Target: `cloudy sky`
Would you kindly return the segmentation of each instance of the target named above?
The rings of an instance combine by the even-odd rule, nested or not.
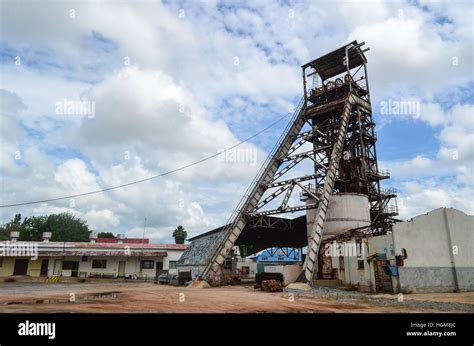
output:
[[[60,197],[119,185],[165,172],[214,154],[254,134],[285,114],[301,97],[301,65],[355,39],[366,42],[369,74],[374,116],[377,124],[379,165],[391,171],[392,179],[384,185],[398,188],[401,218],[407,219],[438,207],[454,207],[472,215],[474,139],[473,89],[473,2],[375,1],[249,1],[205,1],[99,1],[91,2],[1,1],[1,103],[1,149],[0,164],[2,205]],[[252,156],[235,162],[215,158],[172,175],[101,194],[55,202],[0,209],[0,222],[8,222],[15,213],[31,215],[68,211],[86,219],[94,230],[142,236],[144,223],[147,217],[147,235],[155,242],[171,241],[171,231],[181,223],[192,236],[224,223],[285,125],[283,121],[239,148]],[[383,111],[383,105],[411,100],[419,104],[419,112]],[[63,107],[65,100],[94,105],[93,111],[69,112]]]

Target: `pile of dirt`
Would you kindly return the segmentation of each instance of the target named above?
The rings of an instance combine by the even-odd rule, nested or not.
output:
[[[187,288],[209,288],[211,287],[206,281],[202,280],[197,280],[195,281],[193,281],[189,286],[188,284]]]
[[[302,290],[306,291],[311,289],[310,285],[306,283],[300,283],[294,282],[296,283],[292,283],[285,287],[288,289],[301,290]]]

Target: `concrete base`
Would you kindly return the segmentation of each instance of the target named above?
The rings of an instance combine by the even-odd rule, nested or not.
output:
[[[281,273],[283,277],[283,285],[285,286],[296,281],[302,272],[303,271],[302,266],[303,265],[297,264],[293,264],[291,265],[269,265],[265,266],[265,272],[268,273]]]
[[[341,280],[327,280],[319,279],[313,281],[313,286],[316,287],[338,287],[343,286],[343,284]]]

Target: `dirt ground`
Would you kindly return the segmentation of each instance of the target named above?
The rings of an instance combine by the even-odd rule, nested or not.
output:
[[[422,301],[443,302],[450,303],[469,304],[474,305],[474,292],[462,292],[458,293],[426,293],[408,294],[404,295],[404,299],[408,301]],[[397,295],[382,294],[378,295],[374,295],[373,298],[378,298],[397,299]]]
[[[364,312],[372,313],[417,312],[442,312],[437,306],[428,308],[396,303],[395,295],[374,299],[375,295],[366,295],[372,299],[365,299],[365,294],[353,299],[342,297],[335,298],[324,294],[317,293],[312,296],[304,296],[294,292],[269,293],[255,290],[250,286],[233,286],[199,289],[136,282],[134,283],[84,283],[68,284],[18,283],[0,284],[0,312],[5,313],[85,312],[102,313],[127,313],[131,312],[142,313],[229,313],[266,312],[309,313]],[[463,304],[474,311],[474,292],[458,293],[421,295],[410,294],[408,300],[437,301],[456,305]],[[68,302],[72,292],[76,302]],[[379,299],[383,304],[377,303]]]

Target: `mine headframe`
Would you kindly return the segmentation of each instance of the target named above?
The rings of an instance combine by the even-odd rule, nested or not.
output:
[[[304,91],[307,99],[307,117],[310,121],[315,133],[312,139],[314,147],[324,148],[324,144],[330,144],[334,139],[338,131],[338,121],[344,105],[344,100],[350,93],[360,100],[358,105],[351,110],[346,136],[334,186],[334,192],[349,193],[361,193],[367,195],[370,203],[371,225],[372,233],[379,234],[387,232],[394,222],[393,216],[398,214],[396,202],[396,190],[392,188],[385,189],[381,188],[381,181],[390,178],[390,171],[379,169],[377,160],[375,123],[372,118],[366,56],[362,54],[370,49],[361,49],[364,43],[353,42],[302,66]],[[323,148],[319,156],[321,161],[331,161],[331,151]],[[314,189],[320,189],[323,183],[321,178],[317,178]],[[311,83],[307,82],[310,76]]]
[[[304,93],[289,123],[231,216],[223,231],[224,235],[210,257],[200,277],[213,283],[221,271],[221,267],[245,226],[250,222],[272,215],[299,212],[309,209],[317,209],[315,222],[308,238],[308,245],[302,280],[311,282],[316,268],[316,261],[322,237],[324,225],[331,195],[338,192],[354,192],[366,194],[370,200],[372,229],[378,232],[385,232],[391,223],[391,214],[387,209],[390,200],[396,192],[381,190],[380,181],[389,177],[387,172],[381,171],[378,167],[375,147],[376,137],[372,118],[365,52],[361,47],[365,44],[353,42],[302,66]],[[306,80],[312,76],[312,85]],[[302,169],[309,173],[302,175]]]

